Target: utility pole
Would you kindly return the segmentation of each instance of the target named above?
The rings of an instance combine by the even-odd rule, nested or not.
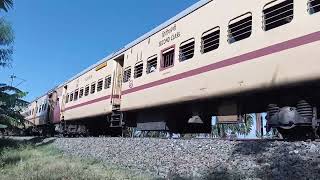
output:
[[[18,77],[13,73],[10,77],[11,81],[11,86],[14,87],[12,86],[17,87],[26,81],[27,80]],[[18,82],[15,86],[14,83],[15,79],[19,80],[21,82]]]

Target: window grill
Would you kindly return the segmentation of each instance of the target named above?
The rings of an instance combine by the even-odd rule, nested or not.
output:
[[[73,93],[71,93],[70,96],[70,102],[73,101]]]
[[[157,67],[157,56],[155,55],[153,56],[149,58],[148,58],[147,62],[147,66],[146,73],[148,74],[156,71]]]
[[[103,79],[102,79],[98,81],[97,86],[97,92],[100,92],[103,88]]]
[[[194,54],[195,45],[195,41],[193,37],[192,39],[190,39],[182,43],[181,42],[179,53],[179,60],[182,61],[183,61],[193,58]]]
[[[216,27],[206,32],[202,35],[201,42],[201,53],[206,53],[214,50],[218,48],[219,47],[220,35],[220,27]]]
[[[246,13],[230,21],[229,25],[228,26],[228,41],[230,44],[247,38],[251,36],[252,30],[252,14],[250,13]]]
[[[161,67],[164,68],[170,67],[174,65],[174,58],[175,48],[173,47],[171,48],[170,48],[162,52],[162,58]]]
[[[123,81],[124,83],[129,81],[131,77],[131,67],[130,67],[126,68],[126,70],[124,72]]]
[[[143,72],[143,64],[144,63],[140,62],[136,64],[134,70],[134,78],[138,78],[142,76]]]
[[[294,4],[293,0],[276,0],[266,5],[263,10],[263,29],[266,31],[270,30],[275,28],[289,23],[292,21],[294,14]]]
[[[95,93],[96,87],[96,85],[97,84],[93,83],[91,85],[91,93],[90,91],[91,94]]]
[[[79,92],[79,99],[83,97],[84,91],[84,89],[82,87]]]
[[[319,12],[320,12],[320,0],[309,0],[308,3],[308,10],[309,14],[313,14]]]
[[[79,93],[77,89],[74,94],[74,100],[75,102],[78,98],[78,95]]]
[[[87,96],[89,95],[89,86],[88,84],[85,88],[85,92],[84,95]]]
[[[111,76],[110,75],[106,77],[105,80],[105,89],[107,89],[111,87]]]

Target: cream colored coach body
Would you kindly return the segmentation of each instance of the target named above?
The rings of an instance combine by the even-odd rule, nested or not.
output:
[[[121,77],[120,71],[116,70],[118,57],[123,56],[124,60],[123,69],[132,68],[130,81],[122,83],[121,106],[121,111],[127,111],[204,98],[213,97],[255,89],[269,88],[294,82],[311,80],[320,78],[320,68],[317,57],[319,57],[319,40],[301,45],[295,45],[300,37],[307,39],[307,35],[320,31],[320,12],[310,15],[307,11],[307,0],[294,0],[294,16],[292,22],[268,31],[262,30],[262,11],[265,5],[274,1],[268,0],[231,0],[227,1],[219,0],[210,1],[202,0],[203,5],[155,33],[148,36],[146,35],[127,46],[123,49],[111,55],[58,87],[64,87],[60,99],[61,111],[61,119],[70,120],[109,114],[112,112],[111,98],[114,93],[116,87],[105,89],[72,102],[65,103],[66,96],[77,89],[83,88],[109,75],[112,76],[112,86],[115,82],[114,77]],[[248,12],[252,14],[252,33],[250,37],[231,44],[227,43],[228,24],[233,19]],[[203,33],[215,27],[220,27],[220,41],[219,48],[204,54],[200,53],[201,39]],[[179,62],[179,48],[181,43],[191,38],[195,38],[195,46],[194,57],[183,62]],[[161,51],[175,45],[175,53],[174,66],[160,71]],[[147,58],[157,56],[157,68],[154,73],[146,74]],[[138,78],[133,78],[135,64],[143,61],[143,75]],[[266,46],[276,52],[250,59],[246,57],[256,53],[261,53]],[[96,66],[106,61],[108,66],[96,72]],[[226,65],[232,61],[236,61],[242,58],[250,60]],[[214,69],[204,70],[209,66],[218,66]],[[289,46],[293,44],[292,48],[286,48],[281,46]]]
[[[310,15],[307,11],[307,4],[308,0],[294,0],[294,16],[292,22],[269,31],[262,30],[262,11],[264,7],[271,0],[248,0],[244,1],[238,0],[214,0],[195,11],[172,24],[166,30],[176,25],[176,30],[168,35],[170,37],[177,32],[181,33],[179,37],[159,47],[159,42],[163,40],[162,34],[163,30],[146,39],[125,52],[124,69],[130,66],[132,67],[132,78],[134,72],[133,68],[137,62],[143,61],[144,65],[143,76],[136,79],[131,78],[132,81],[122,84],[121,109],[123,111],[134,110],[138,109],[203,98],[212,97],[254,89],[259,89],[268,88],[293,82],[303,81],[320,78],[320,68],[319,64],[320,48],[320,43],[317,39],[317,41],[250,60],[223,67],[196,75],[154,86],[154,82],[161,80],[208,65],[219,62],[251,52],[320,31],[320,13]],[[230,44],[227,41],[227,35],[229,20],[251,11],[253,20],[252,34],[249,38]],[[220,26],[220,44],[219,48],[208,53],[204,54],[200,54],[201,37],[204,32],[217,26]],[[195,38],[195,53],[193,58],[179,63],[179,44],[191,38]],[[173,67],[163,70],[159,70],[161,50],[174,45],[175,45],[175,58]],[[158,67],[155,73],[146,74],[146,62],[148,57],[157,55],[158,59]],[[275,48],[282,48],[282,43]],[[292,40],[292,45],[296,42]]]
[[[24,111],[25,119],[28,121],[32,124],[37,126],[46,124],[48,120],[47,111],[48,113],[48,97],[47,95],[43,95],[35,100],[36,101],[32,101]],[[27,113],[28,112],[30,113]]]
[[[113,80],[115,61],[106,61],[107,65],[100,69],[94,68],[76,78],[64,85],[68,89],[64,89],[62,94],[63,100],[61,107],[62,115],[62,119],[66,120],[70,120],[97,116],[106,114],[111,113],[112,109],[111,101],[112,89],[112,81],[111,83],[111,87],[107,89],[104,88],[105,84],[105,78],[110,75]],[[86,86],[90,86],[89,95],[78,99],[78,100],[66,103],[65,99],[68,94],[74,93],[77,89],[79,92],[81,88],[85,88]],[[97,82],[101,79],[103,79],[103,89],[97,93]],[[94,82],[96,84],[95,89],[95,93],[91,94],[91,86]]]

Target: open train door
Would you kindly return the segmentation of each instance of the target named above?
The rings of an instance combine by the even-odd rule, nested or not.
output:
[[[113,78],[112,92],[111,101],[113,108],[113,109],[117,109],[120,108],[121,93],[122,79],[123,69],[124,59],[124,55],[121,55],[115,59],[115,69],[114,73]]]
[[[122,124],[123,116],[121,112],[120,113],[121,98],[122,78],[123,73],[124,55],[120,55],[120,56],[114,59],[115,63],[115,70],[113,76],[112,92],[111,97],[112,110],[111,119],[111,123],[110,127],[117,128],[122,128]]]

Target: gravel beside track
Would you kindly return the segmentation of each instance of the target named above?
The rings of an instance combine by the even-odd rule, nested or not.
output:
[[[125,168],[135,169],[143,172],[147,171],[156,176],[164,178],[207,179],[290,179],[320,179],[320,142],[294,142],[272,141],[229,141],[213,139],[192,139],[188,140],[174,139],[124,138],[59,138],[54,141],[54,145],[68,155],[72,155],[99,159],[106,163]]]

